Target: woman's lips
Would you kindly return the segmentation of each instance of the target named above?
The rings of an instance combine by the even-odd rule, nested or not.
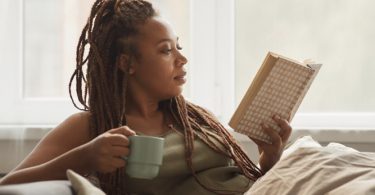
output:
[[[174,79],[180,82],[185,83],[186,81],[186,73],[184,73],[178,76],[174,77]]]

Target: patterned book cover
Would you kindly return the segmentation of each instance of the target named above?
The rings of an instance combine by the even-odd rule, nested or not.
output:
[[[280,127],[272,120],[272,116],[276,114],[283,118],[292,120],[297,110],[320,68],[322,64],[305,64],[282,56],[271,52],[269,52],[242,100],[232,117],[229,124],[235,131],[249,136],[255,139],[271,143],[269,136],[264,133],[261,126],[261,122],[267,124],[280,132]]]

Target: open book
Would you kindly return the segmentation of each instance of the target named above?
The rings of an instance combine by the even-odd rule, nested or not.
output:
[[[235,131],[265,142],[271,143],[269,136],[262,131],[261,123],[265,123],[274,129],[280,132],[280,128],[271,117],[277,114],[282,118],[287,119],[291,121],[320,68],[322,64],[307,64],[290,59],[274,53],[269,52],[246,93],[232,117],[229,124]]]

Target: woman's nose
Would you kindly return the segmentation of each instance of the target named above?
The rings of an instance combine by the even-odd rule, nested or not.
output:
[[[188,60],[187,59],[184,55],[179,52],[178,53],[178,63],[177,64],[181,66],[185,65],[186,63],[187,65]]]

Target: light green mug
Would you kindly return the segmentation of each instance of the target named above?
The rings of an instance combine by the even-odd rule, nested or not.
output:
[[[164,145],[164,138],[149,136],[144,136],[136,135],[134,136],[129,136],[130,148],[130,153],[127,159],[126,172],[130,177],[144,179],[150,179],[154,178],[158,175],[160,166],[162,165]]]

